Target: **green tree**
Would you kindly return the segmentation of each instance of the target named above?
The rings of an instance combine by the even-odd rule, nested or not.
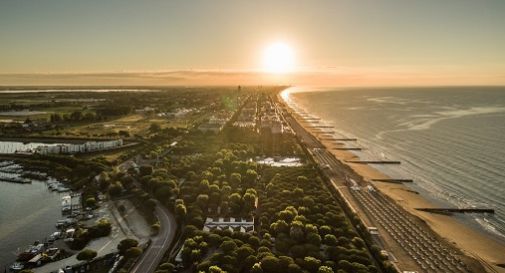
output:
[[[249,246],[247,245],[243,245],[237,249],[237,258],[240,262],[249,256],[254,254],[254,250]]]
[[[253,273],[263,273],[263,271],[262,267],[260,263],[256,263],[251,267],[250,272]]]
[[[318,273],[334,273],[333,269],[331,267],[325,266],[320,266],[317,272]]]
[[[96,199],[94,197],[90,197],[88,198],[87,198],[85,202],[87,207],[89,207],[94,208],[96,205]]]
[[[244,179],[247,184],[247,185],[252,186],[255,184],[258,177],[258,176],[257,172],[251,169],[248,169],[246,172]]]
[[[208,205],[209,200],[209,196],[206,194],[199,194],[197,197],[196,202],[199,207],[203,210],[206,210]]]
[[[313,257],[309,256],[308,256],[304,258],[304,260],[303,267],[310,272],[314,272],[315,273],[321,265],[321,261]]]
[[[230,253],[236,250],[237,248],[237,246],[235,242],[231,240],[227,240],[222,242],[219,248],[224,252],[226,253]]]
[[[261,267],[265,273],[275,273],[283,271],[280,265],[280,261],[278,258],[269,255],[269,256],[264,257],[261,261]]]
[[[160,125],[157,123],[151,123],[150,128],[149,126],[149,131],[153,133],[159,132],[161,129]]]
[[[109,186],[108,191],[111,196],[117,196],[121,194],[123,190],[123,188],[121,182],[117,181]]]
[[[93,259],[97,256],[97,252],[93,250],[89,249],[85,249],[83,250],[77,254],[77,260],[83,261],[84,260],[88,261]]]
[[[143,252],[142,248],[138,247],[132,247],[128,249],[127,249],[125,253],[126,256],[130,258],[135,258],[140,256]]]
[[[222,270],[219,266],[213,265],[214,266],[210,266],[208,270],[209,273],[226,273],[226,271]]]
[[[126,253],[127,250],[133,247],[137,247],[139,243],[137,240],[129,238],[128,238],[121,240],[117,247],[120,253]]]
[[[179,220],[183,220],[185,217],[187,213],[187,210],[185,205],[183,204],[177,204],[175,208],[175,213],[177,217]]]

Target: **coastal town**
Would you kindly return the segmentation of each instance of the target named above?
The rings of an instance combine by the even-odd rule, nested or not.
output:
[[[197,272],[333,272],[346,273],[441,272],[464,273],[498,272],[499,266],[456,246],[436,232],[423,220],[381,190],[386,185],[399,187],[412,182],[406,178],[385,177],[360,171],[363,166],[394,162],[383,160],[360,161],[353,151],[361,147],[355,138],[338,134],[318,117],[305,112],[285,97],[286,87],[247,87],[239,86],[220,89],[200,88],[163,90],[101,92],[42,92],[37,96],[16,93],[0,94],[2,101],[32,98],[30,124],[50,124],[46,130],[27,130],[10,123],[26,123],[26,116],[19,116],[3,104],[4,115],[10,112],[12,120],[2,121],[0,140],[0,183],[27,188],[40,185],[58,202],[59,217],[48,216],[53,222],[47,233],[15,234],[23,243],[15,249],[3,249],[4,253],[16,253],[1,261],[6,271],[44,273],[61,272],[136,272],[140,273]],[[74,108],[57,119],[51,109],[59,109],[60,101]],[[78,98],[83,96],[91,98],[85,106]],[[121,109],[111,109],[112,105],[121,105]],[[24,110],[27,105],[14,106]]]

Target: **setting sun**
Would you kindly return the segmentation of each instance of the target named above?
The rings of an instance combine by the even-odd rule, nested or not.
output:
[[[270,73],[288,73],[293,71],[294,67],[294,52],[292,48],[288,45],[282,42],[277,42],[270,45],[264,50],[263,57],[263,71]]]

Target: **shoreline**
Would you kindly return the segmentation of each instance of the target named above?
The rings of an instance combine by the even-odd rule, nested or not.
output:
[[[346,165],[365,181],[369,182],[381,192],[393,200],[405,210],[412,215],[423,221],[428,227],[446,241],[466,255],[475,259],[482,263],[483,259],[486,263],[493,265],[494,271],[490,272],[505,272],[505,268],[496,265],[505,263],[505,243],[484,230],[480,230],[452,216],[425,212],[415,210],[415,208],[422,207],[430,208],[437,206],[422,194],[411,190],[408,186],[401,184],[378,182],[371,182],[371,179],[389,179],[391,178],[379,170],[367,164],[360,164],[345,162],[346,160],[359,159],[359,157],[350,151],[333,149],[344,145],[333,140],[319,136],[324,134],[321,130],[310,126],[310,122],[303,119],[284,97],[280,95],[280,99],[293,113],[296,120],[302,127],[319,141],[324,147],[328,151],[342,163]],[[362,213],[360,213],[360,218],[370,218]]]

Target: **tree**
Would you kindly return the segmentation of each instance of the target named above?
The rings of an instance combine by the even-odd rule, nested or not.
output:
[[[250,213],[255,207],[256,199],[256,195],[253,194],[249,192],[246,192],[243,197],[244,208],[246,213]]]
[[[77,257],[77,260],[82,261],[84,260],[89,261],[96,257],[97,256],[97,252],[93,250],[89,249],[85,249],[78,253]]]
[[[97,235],[102,237],[104,236],[108,236],[110,233],[112,229],[112,227],[111,223],[108,219],[104,218],[103,218],[99,220],[98,221],[96,225]]]
[[[232,211],[232,213],[236,213],[236,214],[240,213],[242,206],[242,199],[239,193],[234,193],[230,195],[229,200],[229,204]]]
[[[206,194],[199,194],[196,201],[197,205],[203,210],[207,208],[208,203],[209,199],[209,196]]]
[[[243,245],[237,249],[237,259],[241,261],[248,257],[249,256],[254,254],[254,250],[249,246],[247,245]]]
[[[175,265],[171,263],[164,263],[159,266],[159,269],[163,270],[167,270],[169,272],[173,272],[174,268],[175,270]]]
[[[155,199],[149,198],[151,199],[148,199],[145,203],[146,207],[151,211],[154,211],[155,207],[156,207],[157,203]]]
[[[153,133],[159,132],[161,129],[160,125],[157,123],[151,123],[150,128],[149,126],[149,131]]]
[[[213,265],[215,266],[210,266],[208,270],[209,273],[226,273],[226,271],[222,270],[219,266]]]
[[[240,173],[232,173],[230,176],[230,183],[233,185],[237,186],[241,184],[241,177]]]
[[[352,239],[352,243],[356,248],[361,249],[365,247],[365,243],[364,242],[361,238],[357,237],[355,237]]]
[[[307,236],[307,242],[311,244],[319,247],[321,243],[321,237],[316,233],[308,233]]]
[[[115,183],[110,185],[108,190],[110,195],[112,196],[116,196],[120,195],[123,190],[122,184],[118,181]]]
[[[125,257],[126,256],[130,258],[135,258],[140,256],[143,252],[142,248],[138,247],[132,247],[128,249],[127,249],[125,253]]]
[[[302,273],[303,271],[300,266],[295,263],[292,263],[288,265],[288,273]]]
[[[153,167],[149,165],[142,165],[141,167],[140,165],[139,172],[140,176],[144,176],[151,175],[153,172]]]
[[[87,112],[85,115],[84,113],[83,120],[90,121],[94,121],[96,117],[96,115],[95,114],[91,112]]]
[[[302,241],[304,238],[305,237],[304,232],[304,227],[302,223],[298,221],[293,221],[291,225],[290,232],[290,237],[294,240],[298,241]]]
[[[282,270],[282,268],[280,268],[280,261],[278,258],[269,255],[269,256],[264,257],[261,261],[261,267],[265,273],[266,272],[275,273],[283,271]]]
[[[308,181],[307,177],[303,176],[298,176],[297,179],[297,184],[302,187],[306,185],[308,182]]]
[[[337,240],[336,236],[335,236],[332,234],[326,234],[324,237],[324,243],[329,246],[336,246],[338,244],[338,240]]]
[[[257,172],[251,169],[248,169],[246,172],[244,179],[245,181],[249,186],[253,186],[255,183],[258,177],[258,176]]]
[[[187,210],[185,205],[183,204],[177,204],[175,208],[175,213],[178,219],[180,220],[184,219],[187,213]]]
[[[321,261],[313,257],[309,256],[308,256],[304,258],[304,260],[303,267],[310,272],[314,272],[315,273],[321,265]]]
[[[318,273],[334,273],[333,269],[331,267],[325,266],[320,266],[317,272]]]
[[[260,263],[256,263],[251,267],[250,272],[253,273],[263,273],[263,271],[262,267]]]
[[[54,113],[55,114],[51,114],[50,117],[50,122],[53,123],[58,123],[62,121],[62,118],[60,114]]]
[[[94,208],[96,205],[96,199],[94,197],[90,197],[88,198],[87,198],[85,202],[87,207],[89,207]]]
[[[129,238],[128,238],[121,240],[117,247],[120,253],[124,253],[129,249],[133,247],[137,247],[139,243],[137,240]]]
[[[81,111],[75,111],[71,113],[70,118],[71,120],[75,121],[79,121],[81,120],[83,116]]]
[[[236,250],[237,248],[237,246],[235,242],[231,240],[227,240],[222,242],[219,248],[223,250],[223,252],[228,253],[230,253]]]

